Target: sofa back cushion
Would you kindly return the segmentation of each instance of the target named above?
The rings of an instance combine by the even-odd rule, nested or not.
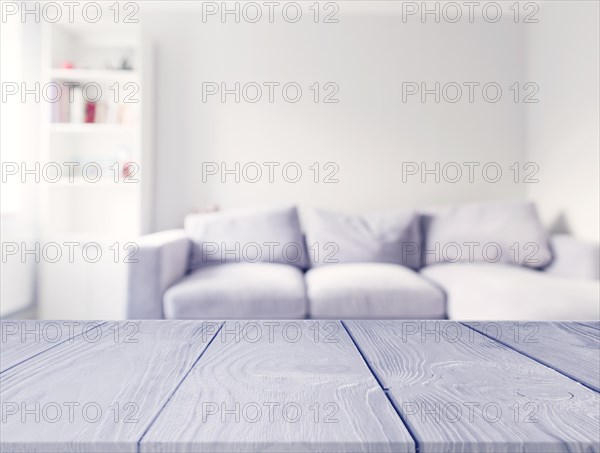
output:
[[[188,215],[185,219],[185,229],[193,244],[191,260],[191,269],[211,264],[241,262],[264,262],[288,264],[304,269],[308,267],[308,258],[296,208],[292,207],[264,207]]]
[[[353,215],[321,210],[314,210],[310,213],[307,231],[307,244],[312,267],[338,263],[360,263],[369,262],[398,264],[414,269],[418,269],[420,262],[419,246],[420,236],[418,217],[415,212],[406,210],[358,215]]]
[[[442,262],[484,262],[512,264],[535,268],[545,267],[551,260],[551,253],[548,237],[538,217],[534,204],[523,201],[507,201],[505,202],[473,203],[445,208],[423,215],[423,226],[426,243],[422,253],[426,265]]]

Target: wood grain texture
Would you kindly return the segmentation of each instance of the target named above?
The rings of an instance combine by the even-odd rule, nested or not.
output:
[[[318,321],[273,321],[272,328],[265,322],[241,322],[231,321],[226,323],[202,358],[169,402],[140,444],[141,452],[254,451],[379,451],[414,451],[414,443],[391,404],[339,322]]]
[[[193,321],[145,321],[141,322],[107,322],[96,329],[96,335],[80,336],[72,342],[65,342],[7,371],[0,376],[0,395],[3,407],[3,414],[0,450],[4,452],[94,451],[101,452],[137,451],[138,443],[145,431],[204,350],[216,331],[216,324]]]
[[[514,322],[470,322],[462,323],[470,326],[476,330],[502,342],[514,349],[550,367],[595,390],[600,392],[600,330],[574,322]]]
[[[394,402],[417,441],[419,452],[595,452],[600,451],[600,398],[597,393],[543,365],[536,362],[515,351],[460,324],[449,321],[350,321],[345,324]]]
[[[0,374],[8,369],[64,342],[72,342],[75,337],[103,323],[96,321],[48,321],[20,320],[18,321],[0,321]]]
[[[600,330],[600,321],[584,321],[580,322],[577,323],[585,325],[593,328]]]

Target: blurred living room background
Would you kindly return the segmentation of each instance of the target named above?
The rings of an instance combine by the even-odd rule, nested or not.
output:
[[[599,3],[586,1],[482,2],[475,8],[467,2],[324,1],[320,2],[99,2],[2,2],[0,67],[2,86],[0,157],[2,161],[1,218],[2,250],[0,316],[7,318],[72,319],[276,317],[384,317],[519,318],[598,319],[600,216]],[[423,212],[451,206],[476,206],[474,213],[453,211],[459,231],[475,231],[474,241],[485,240],[487,215],[503,203],[515,203],[514,220],[530,233],[537,218],[548,236],[548,260],[521,273],[479,270],[472,274],[419,272],[420,264],[403,275],[388,267],[301,266],[295,275],[280,267],[215,275],[173,257],[193,255],[194,239],[182,240],[185,217],[217,222],[210,229],[215,242],[222,243],[217,231],[247,220],[242,230],[260,229],[259,238],[278,222],[295,222],[292,206],[298,208],[301,233],[315,238],[308,221],[316,208],[339,216],[320,218],[342,241],[353,225],[382,229],[372,235],[381,239],[397,220],[363,220],[374,212]],[[524,310],[493,308],[484,290],[495,292]],[[273,297],[293,305],[288,311],[252,300]],[[390,309],[408,299],[409,310]],[[543,298],[553,299],[549,314]],[[363,261],[377,264],[372,255]]]

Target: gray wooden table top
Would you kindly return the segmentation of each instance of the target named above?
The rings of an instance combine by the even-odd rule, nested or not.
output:
[[[1,321],[0,366],[0,451],[5,452],[205,452],[209,451],[490,452],[600,452],[600,324],[596,323],[405,321],[95,321]]]

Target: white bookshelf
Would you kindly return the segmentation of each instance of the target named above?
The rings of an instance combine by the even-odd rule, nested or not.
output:
[[[50,78],[54,80],[67,80],[90,81],[135,81],[135,82],[139,81],[139,71],[129,70],[102,69],[98,70],[90,69],[65,69],[51,68],[49,71]]]
[[[88,124],[84,123],[80,124],[62,123],[51,123],[49,126],[49,132],[57,134],[93,134],[122,133],[133,134],[136,132],[134,127],[126,125],[116,124]]]
[[[63,168],[63,176],[59,181],[41,183],[40,243],[74,241],[83,244],[91,242],[101,244],[103,259],[96,263],[90,263],[77,254],[74,263],[53,263],[41,262],[38,301],[39,314],[41,318],[90,319],[103,318],[112,319],[125,316],[126,268],[122,255],[116,261],[111,247],[135,241],[138,236],[151,230],[152,147],[152,50],[149,43],[143,41],[140,26],[114,24],[95,30],[94,26],[78,27],[66,24],[45,24],[43,31],[42,84],[57,84],[67,90],[74,84],[93,87],[91,96],[80,101],[81,91],[76,90],[74,102],[48,103],[42,117],[42,135],[41,164],[50,163]],[[87,167],[102,170],[102,178],[87,178],[79,172]],[[77,166],[72,175],[65,163]],[[98,97],[94,87],[100,87],[102,95]],[[89,108],[94,114],[84,113]]]

